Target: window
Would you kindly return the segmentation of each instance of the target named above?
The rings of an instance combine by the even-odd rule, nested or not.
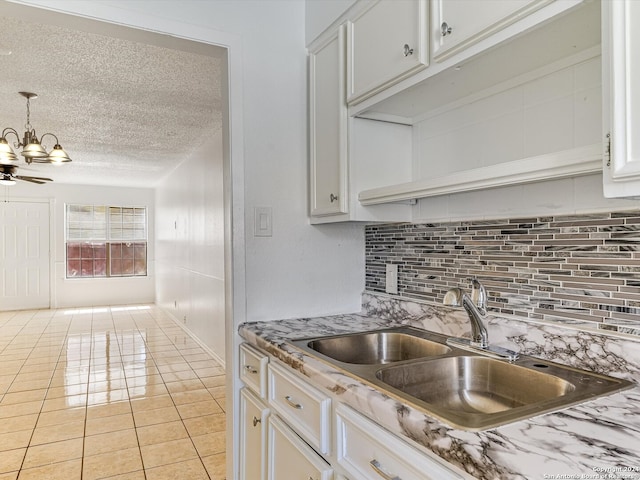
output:
[[[100,206],[67,204],[66,209],[66,278],[91,278],[137,276],[147,276],[147,211],[145,207]]]

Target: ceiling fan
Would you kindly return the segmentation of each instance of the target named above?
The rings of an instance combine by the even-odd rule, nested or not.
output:
[[[20,180],[38,184],[43,184],[54,180],[44,177],[26,176],[16,175],[17,169],[18,169],[17,165],[0,164],[0,185],[14,185],[16,180]]]

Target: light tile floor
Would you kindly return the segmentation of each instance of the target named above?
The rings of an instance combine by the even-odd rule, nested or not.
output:
[[[0,480],[76,480],[110,479],[114,480],[225,479],[225,376],[223,368],[161,310],[154,306],[112,307],[0,312]]]

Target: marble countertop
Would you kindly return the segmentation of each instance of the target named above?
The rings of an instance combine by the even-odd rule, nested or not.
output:
[[[363,314],[357,314],[263,322],[247,323],[240,326],[239,333],[248,342],[268,352],[309,378],[315,385],[328,390],[338,396],[341,400],[401,437],[409,439],[476,478],[483,479],[549,479],[572,478],[613,479],[640,479],[640,388],[638,387],[561,410],[485,431],[473,432],[458,430],[397,400],[316,358],[308,355],[286,341],[298,338],[373,330],[404,324],[396,320]]]

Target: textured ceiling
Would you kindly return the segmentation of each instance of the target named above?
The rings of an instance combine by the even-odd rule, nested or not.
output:
[[[19,175],[51,176],[55,182],[79,184],[151,187],[199,147],[205,138],[222,126],[221,80],[224,69],[222,49],[151,33],[87,21],[81,24],[84,31],[60,26],[54,19],[65,16],[50,14],[53,22],[42,23],[9,15],[0,3],[0,128],[13,127],[22,134],[26,119],[26,100],[17,93],[27,91],[38,93],[38,98],[31,100],[31,123],[39,137],[46,132],[54,133],[74,162],[59,167],[39,164],[26,165],[21,159]],[[46,137],[43,143],[50,149],[52,137]]]

